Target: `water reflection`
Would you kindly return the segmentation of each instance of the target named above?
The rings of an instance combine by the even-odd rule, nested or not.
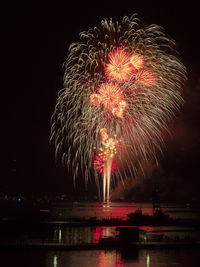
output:
[[[78,245],[88,244],[93,243],[93,238],[95,238],[92,230],[91,227],[63,227],[59,226],[54,229],[53,240],[59,243],[64,243],[71,246]]]
[[[106,251],[100,251],[98,255],[97,254],[98,258],[98,265],[96,266],[100,267],[111,266],[115,267],[113,266],[120,267],[124,267],[124,264],[123,264],[120,256],[119,253],[117,253],[113,251],[109,251],[105,252]]]
[[[71,227],[67,227],[58,225],[60,226],[55,227],[54,231],[53,232],[53,241],[56,242],[60,243],[64,243],[71,246],[89,244],[98,244],[100,239],[100,238],[107,237],[116,237],[117,234],[116,227],[111,227],[113,226],[107,227],[108,226],[100,227],[90,227],[82,226],[74,227],[76,226]]]
[[[57,255],[54,255],[53,263],[53,267],[57,267]]]
[[[126,219],[128,213],[135,212],[138,208],[142,209],[143,214],[152,215],[152,203],[125,203],[111,202],[108,204],[97,202],[95,203],[65,203],[64,205],[54,204],[51,209],[51,219],[60,220],[66,220],[70,218],[88,218],[95,217],[99,219],[106,218],[117,218]],[[172,218],[181,218],[200,219],[200,206],[189,208],[184,205],[170,203],[166,204],[161,204],[162,210]]]
[[[56,226],[54,230],[53,236],[50,238],[53,238],[52,242],[61,243],[71,246],[76,246],[90,244],[98,244],[102,238],[114,238],[119,237],[119,229],[128,228],[125,226],[120,227],[110,226],[99,226],[95,227],[87,226],[75,226],[71,227],[61,226]],[[139,240],[142,241],[146,240],[146,236],[153,241],[153,237],[162,237],[162,240],[167,241],[171,240],[172,241],[183,241],[200,240],[200,231],[191,227],[169,226],[139,226]],[[133,232],[129,231],[132,237],[133,242]],[[129,230],[136,227],[132,226],[133,227],[129,227],[128,226]],[[129,239],[127,235],[127,242]]]
[[[200,265],[199,254],[200,250],[180,249],[182,250],[137,250],[129,251],[129,254],[122,252],[114,250],[106,251],[101,250],[97,251],[73,251],[51,252],[47,252],[45,255],[46,260],[45,263],[45,267],[109,267],[162,267],[160,266],[167,267],[173,266],[176,267],[186,267],[190,266],[195,267],[199,267]]]
[[[115,251],[116,250],[108,251],[103,251],[99,250],[101,251],[79,251],[47,252],[46,255],[46,263],[45,267],[81,267],[125,267],[120,253]]]
[[[106,227],[94,227],[92,230],[92,243],[99,243],[100,239],[106,237],[106,238],[111,237],[116,237],[117,235],[116,227],[108,227],[104,226]]]
[[[200,249],[190,248],[192,249],[160,249],[144,250],[146,249],[136,250],[120,251],[114,250],[105,251],[103,250],[85,250],[77,251],[79,250],[67,251],[44,251],[35,250],[37,251],[25,250],[12,250],[14,249],[0,250],[1,266],[11,267],[15,266],[16,267],[64,267],[134,267],[180,267],[200,267]]]
[[[150,258],[149,253],[147,253],[146,262],[146,267],[150,267]]]

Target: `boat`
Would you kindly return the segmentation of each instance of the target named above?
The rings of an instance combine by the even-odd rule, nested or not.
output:
[[[157,224],[155,225],[160,224],[167,223],[170,221],[169,216],[170,215],[165,214],[161,208],[158,208],[154,210],[153,215],[151,215],[143,214],[141,209],[137,209],[135,212],[127,214],[128,220],[135,223],[136,224],[150,224],[148,225]]]

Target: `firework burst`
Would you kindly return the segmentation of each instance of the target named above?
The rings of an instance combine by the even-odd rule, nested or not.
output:
[[[115,136],[116,140],[123,139],[122,143],[124,154],[116,147],[115,160],[118,166],[113,177],[124,179],[128,173],[133,175],[138,165],[144,160],[156,157],[156,152],[162,148],[162,131],[167,131],[167,126],[170,120],[182,104],[181,89],[186,78],[186,69],[177,57],[176,52],[172,47],[174,42],[165,35],[157,25],[150,25],[146,27],[142,27],[136,15],[125,17],[119,22],[112,19],[106,19],[102,21],[101,26],[80,33],[80,41],[70,45],[68,58],[65,63],[64,88],[60,91],[51,123],[51,143],[54,144],[56,157],[73,170],[74,180],[82,171],[87,183],[92,165],[99,166],[95,170],[103,172],[101,167],[105,161],[105,144],[101,152],[102,142],[108,142],[109,137],[104,140],[101,133],[102,129],[108,129],[109,136]],[[94,173],[98,184],[98,172]],[[99,151],[95,157],[94,147]],[[112,166],[112,161],[108,164]]]
[[[101,104],[104,106],[105,112],[109,111],[114,115],[120,118],[124,117],[123,116],[123,114],[127,105],[127,103],[124,99],[122,90],[114,84],[110,84],[106,83],[102,85],[98,91],[98,94],[91,94],[90,99],[91,104],[94,105],[98,106]]]
[[[109,60],[107,61],[110,62],[106,64],[106,66],[105,70],[107,74],[108,78],[112,78],[118,81],[125,81],[129,80],[130,76],[131,76],[132,68],[130,60],[130,55],[128,55],[125,49],[118,48],[116,49],[108,55]]]

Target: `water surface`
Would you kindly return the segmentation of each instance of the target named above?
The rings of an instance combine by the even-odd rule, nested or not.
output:
[[[141,250],[127,251],[125,250],[121,252],[120,251],[112,250],[105,251],[101,250],[75,251],[49,251],[45,252],[33,251],[0,251],[1,262],[1,266],[8,267],[78,267],[172,267],[200,267],[200,259],[199,257],[200,253],[200,249],[180,249],[182,250],[176,249],[159,249],[155,250],[153,249],[151,250]]]

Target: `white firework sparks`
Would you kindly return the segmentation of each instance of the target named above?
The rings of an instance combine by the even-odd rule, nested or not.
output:
[[[136,14],[130,17],[124,17],[121,22],[111,19],[104,19],[99,28],[95,27],[80,33],[80,42],[70,44],[68,57],[65,63],[64,88],[60,91],[51,123],[51,137],[50,141],[55,147],[56,158],[61,159],[62,163],[73,170],[74,180],[81,171],[87,182],[93,166],[92,161],[94,154],[94,146],[98,150],[101,146],[100,129],[107,128],[110,135],[115,135],[117,139],[122,139],[124,148],[117,155],[118,168],[114,177],[124,178],[128,172],[133,175],[138,164],[145,159],[156,158],[156,152],[162,148],[162,131],[168,131],[167,126],[170,120],[179,109],[183,102],[181,95],[181,89],[186,79],[186,69],[177,57],[174,47],[174,41],[168,38],[157,25],[141,26]],[[111,85],[114,97],[109,93],[104,90]],[[118,96],[116,92],[121,92]]]

